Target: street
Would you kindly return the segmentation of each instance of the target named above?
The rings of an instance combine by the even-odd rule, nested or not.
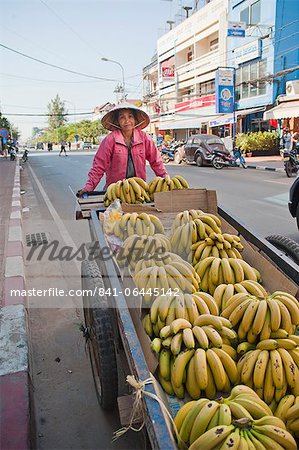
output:
[[[79,328],[83,320],[80,297],[55,297],[50,295],[29,298],[29,311],[32,352],[32,374],[34,389],[34,403],[36,423],[36,449],[59,449],[73,448],[86,450],[103,448],[130,449],[145,448],[143,435],[130,432],[115,443],[111,444],[112,433],[120,427],[116,412],[104,414],[97,402],[84,340]],[[90,241],[87,221],[75,221],[75,199],[69,187],[75,192],[84,185],[95,152],[70,152],[68,157],[58,157],[58,153],[39,152],[31,151],[29,164],[25,164],[22,172],[23,206],[29,209],[23,215],[24,234],[45,232],[50,243],[56,239],[61,247],[66,245],[77,249],[82,243]],[[293,180],[288,179],[283,173],[234,168],[217,171],[212,168],[181,165],[167,165],[170,175],[180,174],[186,178],[192,187],[204,187],[217,190],[219,203],[241,219],[244,224],[262,236],[273,234],[283,234],[299,242],[295,221],[289,214],[287,206],[289,188]],[[73,261],[69,262],[43,257],[40,264],[36,252],[29,258],[30,246],[25,251],[27,289],[45,289],[57,287],[66,291],[70,289],[80,289],[79,264]],[[149,179],[154,175],[148,168]]]

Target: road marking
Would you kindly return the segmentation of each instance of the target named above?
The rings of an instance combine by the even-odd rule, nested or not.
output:
[[[46,206],[48,207],[49,211],[53,218],[62,237],[66,245],[69,246],[74,249],[77,249],[77,247],[69,233],[66,227],[60,217],[41,184],[33,170],[31,166],[29,165],[30,170],[35,181],[45,202]],[[79,261],[75,260],[75,264],[80,274],[80,265]]]
[[[270,203],[273,203],[278,205],[282,205],[284,206],[288,204],[288,192],[286,192],[286,193],[271,197],[268,197],[264,198],[264,200]]]
[[[44,165],[41,167],[46,168],[53,167],[53,165]]]
[[[263,181],[273,183],[286,185],[290,185],[289,184],[287,179],[286,182],[273,180],[265,180],[267,179],[263,180]]]

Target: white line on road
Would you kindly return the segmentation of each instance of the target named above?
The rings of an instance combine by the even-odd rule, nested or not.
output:
[[[51,165],[44,165],[41,167],[45,168],[54,167]]]
[[[263,180],[263,181],[273,183],[287,185],[289,185],[289,183],[287,179],[286,182],[273,180],[265,180],[267,179]]]
[[[60,217],[49,198],[44,189],[33,170],[31,166],[29,165],[30,170],[34,179],[47,206],[49,210],[49,211],[53,218],[62,237],[66,245],[72,247],[70,248],[76,249],[77,247]],[[79,271],[80,273],[80,263],[76,260],[75,259],[75,264]]]

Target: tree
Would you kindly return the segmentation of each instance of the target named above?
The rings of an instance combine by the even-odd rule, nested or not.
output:
[[[55,98],[50,101],[50,102],[47,106],[49,115],[48,120],[49,130],[53,132],[53,131],[62,126],[67,122],[67,120],[66,116],[67,112],[65,108],[65,103],[60,98],[58,94],[57,94]]]
[[[0,111],[0,126],[1,128],[5,128],[9,130],[10,130],[11,125],[10,124],[10,123],[7,118],[2,115]]]

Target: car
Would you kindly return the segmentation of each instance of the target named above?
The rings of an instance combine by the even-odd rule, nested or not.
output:
[[[93,143],[89,142],[86,141],[82,143],[82,149],[92,149],[92,144]]]
[[[42,142],[38,142],[36,145],[36,149],[42,149],[43,151],[44,147],[44,144]]]
[[[198,167],[211,164],[211,162],[213,155],[213,150],[219,150],[225,153],[229,154],[223,142],[218,136],[211,134],[197,134],[189,137],[184,147],[185,155],[187,162],[195,162]]]
[[[299,176],[297,176],[297,177],[292,185],[290,189],[289,196],[289,201],[288,206],[289,204],[289,210],[292,217],[296,218],[298,230],[299,230]]]

